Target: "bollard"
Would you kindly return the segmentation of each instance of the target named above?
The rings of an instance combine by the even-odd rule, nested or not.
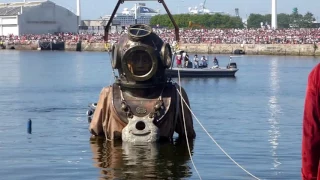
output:
[[[28,121],[27,130],[27,132],[30,134],[32,134],[32,122],[30,118]]]

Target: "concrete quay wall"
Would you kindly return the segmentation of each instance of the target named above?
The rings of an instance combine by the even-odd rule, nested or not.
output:
[[[246,54],[253,55],[281,55],[304,56],[320,56],[320,47],[316,49],[313,44],[243,44],[245,45],[237,44],[185,44],[181,44],[178,49],[184,50],[190,53],[209,54],[233,54],[234,51],[238,49],[243,50]]]
[[[243,44],[245,45],[239,44],[180,44],[179,49],[187,51],[188,53],[209,54],[233,54],[235,50],[239,49],[250,55],[282,55],[305,56],[320,56],[320,48],[315,48],[313,44]],[[78,43],[74,42],[64,42],[63,47],[56,50],[73,51],[96,51],[101,52],[111,47],[106,47],[104,43],[96,43],[82,42]],[[26,50],[39,50],[40,47],[43,51],[45,48],[41,48],[38,42],[29,42],[25,44],[5,44],[5,49]],[[51,48],[46,48],[47,51]],[[55,46],[49,46],[52,47],[57,47]],[[52,51],[56,49],[51,49]],[[2,49],[0,46],[0,50]]]

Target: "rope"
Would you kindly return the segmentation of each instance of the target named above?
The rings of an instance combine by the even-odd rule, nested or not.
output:
[[[108,53],[109,55],[110,63],[112,71],[112,75],[113,75],[115,82],[117,80],[116,77],[115,71],[113,67],[112,66],[112,62],[113,60],[111,54],[113,52],[109,51]],[[111,82],[111,78],[109,83],[110,85]]]
[[[198,175],[200,180],[202,180],[202,179],[196,167],[192,157],[189,143],[188,136],[187,132],[185,118],[184,113],[184,109],[183,100],[185,99],[183,99],[181,94],[180,94],[181,91],[182,93],[180,78],[180,72],[178,68],[178,74],[179,84],[180,92],[179,91],[178,91],[180,95],[181,97],[180,99],[181,101],[182,112],[184,127],[186,140],[189,154],[191,162],[192,162],[194,168]]]
[[[217,142],[208,132],[204,127],[202,124],[195,115],[190,108],[183,97],[182,98],[182,94],[178,91],[180,90],[176,89],[180,95],[181,99],[182,100],[183,100],[185,104],[195,118],[199,124],[211,139],[224,154],[235,164],[241,169],[245,172],[252,177],[257,180],[259,180],[261,179],[255,176],[244,168],[239,164],[224,150]],[[179,82],[180,84],[180,80],[179,78]],[[178,72],[179,74],[179,71]]]
[[[106,51],[110,51],[110,44],[109,43],[105,43],[105,49]]]
[[[91,42],[88,43],[87,41],[86,45],[83,50],[84,51],[88,48],[91,43]]]

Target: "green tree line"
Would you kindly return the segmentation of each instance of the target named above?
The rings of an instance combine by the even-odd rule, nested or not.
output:
[[[261,28],[261,22],[271,24],[271,14],[250,14],[247,20],[247,24],[243,24],[242,19],[239,17],[227,15],[217,13],[215,14],[203,14],[199,15],[185,14],[181,14],[173,15],[174,20],[180,28],[241,28],[245,27],[250,28]],[[313,28],[313,21],[315,21],[314,15],[310,12],[308,12],[304,15],[300,14],[297,8],[294,8],[291,14],[281,13],[277,15],[278,28]],[[168,15],[164,14],[165,15],[156,15],[151,18],[150,25],[154,26],[159,25],[162,27],[166,27],[173,28],[173,25]]]
[[[180,28],[198,28],[202,27],[207,28],[242,28],[244,27],[241,18],[233,16],[220,14],[217,13],[212,15],[208,14],[196,15],[187,14],[183,14],[173,15],[173,17],[175,21]],[[173,25],[168,15],[157,15],[152,17],[150,21],[150,25],[154,26],[159,25],[159,26],[173,28]]]
[[[310,12],[308,12],[304,15],[298,13],[297,9],[295,8],[296,10],[291,13],[293,14],[284,14],[286,13],[277,14],[278,29],[279,28],[312,28],[313,26],[313,21],[315,21],[314,15]],[[247,21],[247,27],[250,28],[260,28],[261,26],[261,22],[270,24],[271,26],[271,14],[262,15],[260,14],[250,14]]]

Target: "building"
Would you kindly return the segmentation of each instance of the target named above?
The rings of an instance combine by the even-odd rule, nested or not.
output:
[[[81,20],[81,23],[79,27],[79,33],[95,33],[104,34],[104,29],[107,24],[107,22],[106,21],[102,19],[97,19],[99,20]],[[114,30],[117,29],[120,31],[121,31],[120,22],[116,21],[113,21],[111,24],[111,31],[108,32],[114,33],[118,30]]]
[[[129,26],[137,23],[142,24],[150,24],[150,21],[153,16],[161,14],[159,10],[155,10],[148,7],[147,7],[145,3],[138,3],[140,4],[136,4],[132,9],[124,8],[124,9],[121,13],[117,13],[114,18],[113,21],[120,22],[120,26]],[[102,17],[107,23],[110,19],[111,15],[107,15],[103,17]],[[135,21],[136,19],[137,21],[137,22]]]
[[[50,1],[31,1],[29,2],[1,3],[0,4],[0,35],[7,35],[11,34],[15,35],[32,34],[41,34],[61,32],[78,32],[78,16],[69,10],[54,3]]]

